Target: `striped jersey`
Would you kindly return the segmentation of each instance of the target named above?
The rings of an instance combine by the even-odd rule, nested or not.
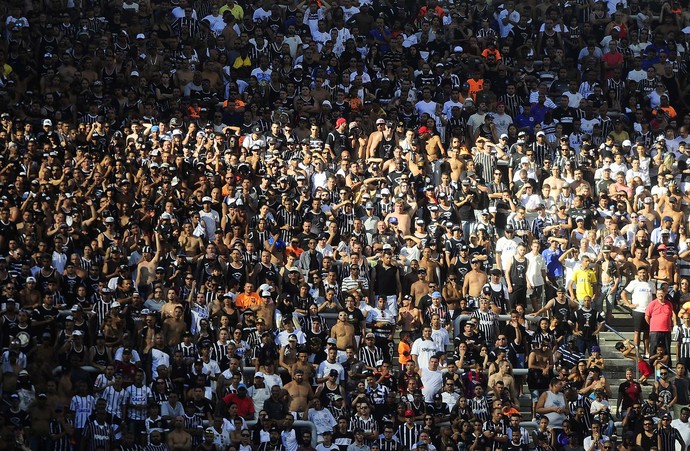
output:
[[[111,448],[111,441],[113,434],[113,427],[107,422],[100,423],[96,420],[87,422],[85,426],[81,439],[87,442],[86,449],[93,450],[101,448],[105,451],[109,451]]]
[[[92,395],[82,396],[76,395],[72,397],[70,404],[70,411],[74,412],[74,426],[76,429],[80,429],[84,428],[93,410],[95,403],[95,399]]]
[[[411,429],[407,424],[401,424],[396,432],[395,436],[404,449],[411,449],[417,442],[422,429],[421,425],[415,423]]]
[[[349,429],[353,431],[358,428],[365,430],[378,430],[378,426],[376,420],[371,416],[367,419],[363,418],[358,414],[351,418],[350,422]]]
[[[131,420],[140,421],[145,421],[147,414],[147,408],[149,400],[152,396],[151,391],[148,386],[142,385],[140,388],[135,385],[131,385],[125,389],[125,402],[127,406],[127,418]]]
[[[479,329],[485,337],[486,343],[494,343],[496,338],[499,327],[497,316],[493,311],[484,312],[480,310],[476,310],[472,315],[474,317],[479,321]]]
[[[100,398],[105,399],[106,401],[106,411],[111,417],[115,417],[121,419],[123,418],[122,413],[122,409],[124,405],[125,401],[125,388],[118,390],[113,386],[109,386],[101,393]]]
[[[383,352],[379,347],[375,346],[371,347],[367,346],[362,346],[359,351],[359,360],[369,367],[376,368],[376,361],[383,360]]]
[[[70,441],[70,435],[64,435],[52,441],[52,445],[50,448],[51,451],[71,451],[72,447]],[[61,434],[65,432],[65,428],[59,420],[54,418],[50,422],[49,427],[49,431],[51,435],[57,435]],[[69,420],[65,419],[66,423]]]

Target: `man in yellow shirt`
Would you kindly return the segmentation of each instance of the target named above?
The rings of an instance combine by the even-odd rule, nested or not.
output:
[[[597,279],[596,274],[593,269],[589,266],[591,261],[590,256],[584,255],[581,259],[581,266],[574,271],[572,279],[568,287],[571,299],[577,299],[580,304],[582,304],[583,299],[588,296],[591,298],[595,298],[597,294]]]

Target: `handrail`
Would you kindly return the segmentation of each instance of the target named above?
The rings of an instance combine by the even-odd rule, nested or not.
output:
[[[619,337],[624,340],[629,340],[624,336],[617,330],[607,323],[604,323],[604,326]],[[635,347],[636,357],[636,362],[639,362],[640,358],[639,349],[639,345],[635,345],[633,342],[634,349]],[[636,380],[639,380],[639,367],[636,363],[636,365],[634,365],[635,369]]]

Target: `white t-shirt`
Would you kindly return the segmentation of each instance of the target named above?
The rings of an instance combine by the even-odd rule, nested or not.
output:
[[[501,237],[496,244],[496,252],[501,254],[501,266],[504,270],[512,260],[516,253],[517,247],[519,243],[515,238],[509,239],[505,237]]]
[[[443,382],[442,371],[438,370],[434,371],[431,370],[426,367],[422,367],[421,378],[422,386],[423,384],[422,392],[427,403],[432,403],[434,394],[435,394],[441,390]]]
[[[526,276],[528,281],[534,286],[543,286],[545,283],[543,276],[543,272],[546,268],[545,260],[541,254],[533,255],[531,252],[525,255],[525,256],[529,262],[527,269]]]
[[[438,349],[436,343],[432,340],[425,340],[422,338],[417,338],[413,343],[411,350],[411,355],[417,355],[417,362],[420,368],[428,368],[430,358],[440,351],[444,351]]]
[[[645,313],[647,306],[653,299],[655,295],[655,287],[651,282],[647,281],[645,282],[635,279],[629,283],[625,289],[631,296],[630,303],[638,305],[633,311],[641,313]]]
[[[677,429],[684,441],[686,445],[690,442],[690,422],[683,422],[679,419],[676,419],[671,422],[671,426],[676,429]],[[684,451],[678,442],[676,442],[676,451]]]

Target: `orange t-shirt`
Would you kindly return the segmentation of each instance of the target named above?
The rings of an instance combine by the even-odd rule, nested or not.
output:
[[[478,92],[483,90],[483,79],[475,80],[471,78],[467,80],[467,82],[470,86],[468,93],[473,99],[475,102],[476,100],[476,95]]]
[[[261,304],[261,299],[256,292],[253,292],[249,294],[242,293],[237,296],[235,303],[236,307],[243,311],[249,308],[255,310],[257,306]]]
[[[411,350],[411,348],[409,344],[401,340],[398,346],[399,362],[401,366],[403,366],[409,361],[412,359],[410,354]],[[407,356],[403,355],[407,352]]]

